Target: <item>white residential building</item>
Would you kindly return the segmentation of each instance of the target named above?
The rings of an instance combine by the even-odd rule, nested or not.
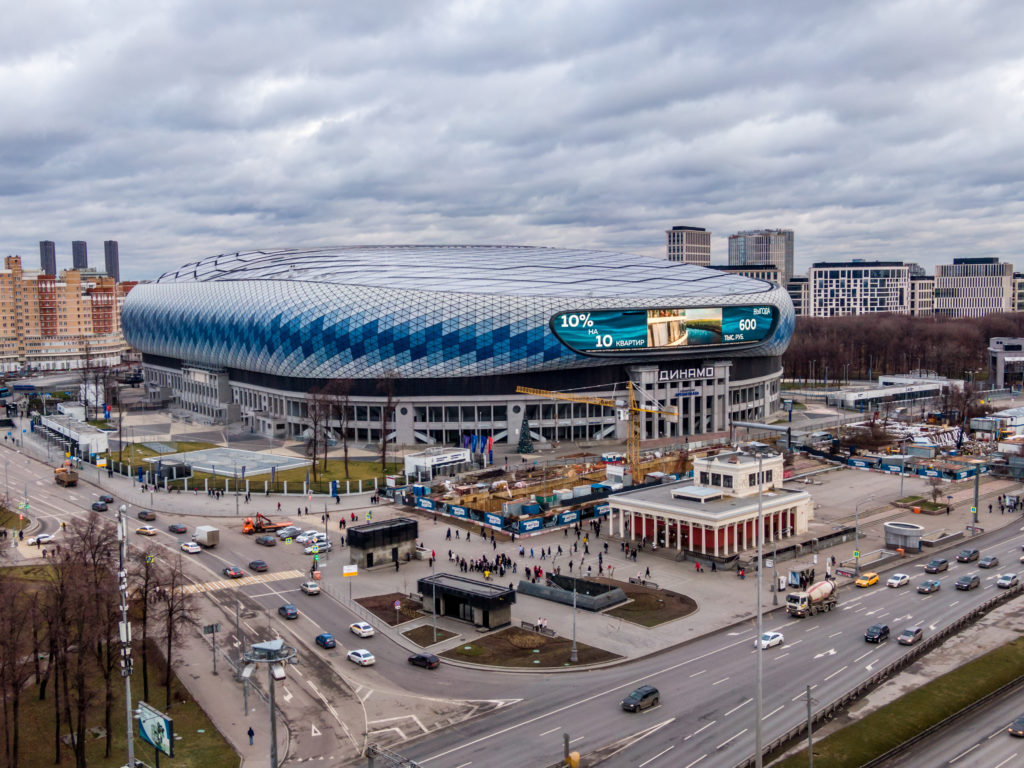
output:
[[[954,259],[952,265],[940,265],[936,267],[934,313],[955,318],[978,317],[992,313],[1013,311],[1015,307],[1013,264],[1001,262],[996,257]]]

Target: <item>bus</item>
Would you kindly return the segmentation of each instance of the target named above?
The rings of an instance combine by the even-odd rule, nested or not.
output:
[[[11,396],[11,392],[10,388],[5,385],[0,385],[0,398],[6,398]]]

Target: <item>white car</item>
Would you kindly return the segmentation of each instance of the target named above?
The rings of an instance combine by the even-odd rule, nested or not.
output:
[[[34,537],[30,537],[27,541],[27,545],[31,546],[47,544],[53,541],[55,538],[54,534],[43,533]]]
[[[374,628],[368,622],[357,622],[350,625],[350,631],[360,637],[364,638],[373,636],[375,632]]]
[[[188,541],[181,544],[180,546],[181,550],[187,553],[191,554],[195,554],[201,552],[201,547],[197,543],[192,541]]]
[[[319,530],[308,530],[303,533],[294,537],[294,541],[298,543],[307,543],[314,539],[315,537],[324,535],[324,532]]]
[[[347,659],[361,666],[367,666],[375,664],[375,658],[368,650],[362,649],[351,650],[347,655]]]
[[[1014,572],[1000,575],[996,583],[996,587],[1005,589],[1017,586],[1019,582],[1018,576]]]
[[[311,555],[309,554],[314,554],[314,546],[317,550],[316,554],[327,552],[331,550],[333,545],[328,541],[321,541],[312,543],[304,549],[304,554]]]
[[[767,632],[762,634],[760,641],[760,647],[763,649],[769,648],[777,645],[781,645],[784,641],[784,637],[782,633],[778,632]],[[755,639],[754,647],[758,648],[759,641]]]
[[[301,591],[309,595],[318,595],[321,591],[320,585],[315,581],[307,581],[302,583],[300,587]]]
[[[909,584],[910,578],[907,574],[895,573],[887,580],[886,585],[887,587],[896,588]]]

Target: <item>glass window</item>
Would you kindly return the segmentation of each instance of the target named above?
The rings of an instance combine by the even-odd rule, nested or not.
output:
[[[371,422],[380,422],[381,418],[382,408],[381,406],[369,406],[369,412],[368,417]]]
[[[481,406],[477,408],[477,415],[478,421],[483,422],[491,422],[491,415],[492,411],[491,406]]]
[[[427,408],[423,406],[415,406],[413,410],[414,410],[414,422],[425,422],[427,419]]]
[[[497,405],[493,407],[493,421],[505,421],[507,418],[507,406],[503,405]]]
[[[722,484],[724,488],[733,488],[733,477],[730,475],[723,475],[723,482]]]
[[[461,406],[461,420],[464,422],[468,422],[473,423],[476,419],[475,408],[472,406]]]
[[[445,422],[459,422],[459,410],[458,406],[445,406]]]
[[[432,423],[437,423],[443,421],[442,414],[442,408],[439,406],[429,406],[428,409],[429,421]]]
[[[709,479],[709,473],[701,471],[700,476],[700,485],[706,486],[710,484]]]
[[[722,476],[718,473],[712,473],[711,478],[711,486],[721,486],[722,482]]]

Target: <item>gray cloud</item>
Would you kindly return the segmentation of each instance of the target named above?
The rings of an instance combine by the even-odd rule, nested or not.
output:
[[[140,279],[213,253],[265,246],[341,243],[516,243],[605,248],[663,255],[665,229],[678,223],[713,229],[715,261],[725,262],[728,233],[761,226],[796,229],[798,270],[813,261],[853,257],[909,259],[930,266],[958,256],[992,255],[1014,261],[1019,250],[1024,192],[1024,58],[1020,44],[1024,5],[996,2],[759,3],[414,1],[379,3],[169,2],[146,4],[102,1],[87,5],[39,1],[12,9],[0,31],[0,85],[6,101],[0,125],[0,199],[6,250],[36,265],[39,239],[55,239],[61,266],[70,263],[70,240],[87,239],[98,263],[104,238],[120,240],[123,276]]]

